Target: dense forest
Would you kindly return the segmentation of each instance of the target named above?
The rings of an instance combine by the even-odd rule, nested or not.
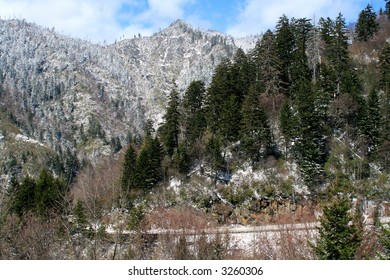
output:
[[[322,259],[390,259],[390,231],[382,221],[389,214],[390,186],[390,2],[386,0],[386,9],[377,13],[369,5],[360,13],[354,26],[348,26],[341,13],[334,19],[328,18],[312,19],[280,17],[274,30],[266,31],[253,49],[245,53],[241,48],[236,51],[232,60],[226,58],[216,67],[210,83],[195,79],[182,93],[173,81],[162,123],[144,122],[143,133],[128,135],[126,146],[113,136],[111,141],[112,154],[97,164],[79,163],[76,155],[68,151],[63,162],[57,171],[52,163],[35,176],[12,179],[2,198],[0,228],[0,257],[10,259],[88,258],[137,259],[164,258],[185,259],[263,258]],[[291,235],[280,241],[302,250],[270,254],[258,251],[252,255],[234,253],[227,235],[207,236],[207,229],[229,224],[254,225],[305,222],[320,221],[316,238],[300,239]],[[174,234],[149,234],[155,228],[176,230]],[[190,244],[186,235],[177,233],[181,230],[197,230]],[[105,139],[98,124],[90,133]]]

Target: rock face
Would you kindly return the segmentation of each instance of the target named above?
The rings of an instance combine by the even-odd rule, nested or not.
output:
[[[14,138],[20,134],[51,150],[61,154],[65,150],[78,154],[79,158],[95,159],[102,155],[113,153],[112,143],[125,146],[128,136],[141,133],[145,118],[151,118],[157,126],[164,111],[168,95],[175,83],[181,92],[194,80],[202,80],[208,83],[216,66],[225,58],[231,59],[237,49],[233,38],[216,32],[204,32],[194,29],[183,21],[178,20],[166,29],[159,32],[150,37],[140,37],[129,40],[124,40],[111,45],[99,45],[61,35],[53,30],[45,28],[19,20],[0,20],[0,111],[3,122],[8,122],[12,127],[10,134],[9,126],[0,125],[3,145],[0,156],[3,161],[7,159],[11,149],[7,143],[13,141],[22,145],[23,141]],[[238,41],[246,48],[254,43],[254,38]]]

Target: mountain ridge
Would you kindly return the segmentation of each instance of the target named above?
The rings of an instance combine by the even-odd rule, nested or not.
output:
[[[46,28],[21,20],[0,20],[0,71],[2,93],[0,97],[1,110],[6,113],[20,130],[18,134],[38,142],[60,154],[66,150],[77,153],[80,158],[93,161],[103,155],[111,154],[110,141],[116,141],[125,146],[129,135],[142,134],[143,124],[146,119],[152,119],[156,125],[161,121],[168,95],[174,86],[173,81],[177,82],[177,88],[181,93],[194,80],[202,80],[209,84],[215,67],[225,58],[231,59],[238,48],[234,42],[234,38],[217,32],[206,32],[198,30],[181,20],[177,20],[167,28],[148,37],[139,37],[124,40],[108,45],[101,45],[60,34],[53,29]],[[10,154],[3,149],[0,153],[4,163]],[[6,143],[14,139],[9,135],[2,140]],[[17,161],[21,160],[22,155],[16,155]]]

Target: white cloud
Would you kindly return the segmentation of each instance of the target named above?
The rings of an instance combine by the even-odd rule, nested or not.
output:
[[[140,4],[140,0],[59,0],[55,1],[49,0],[0,0],[0,16],[3,18],[22,18],[46,27],[55,27],[56,30],[65,34],[91,40],[94,42],[101,42],[106,41],[110,43],[123,36],[130,37],[139,33],[143,35],[150,35],[161,27],[165,27],[171,23],[176,19],[183,18],[185,6],[194,2],[194,0],[174,0],[170,1],[148,0],[148,5],[147,9],[139,14],[134,14],[130,9]],[[128,7],[123,11],[125,6]]]
[[[265,31],[269,29],[273,30],[280,16],[284,14],[290,18],[292,17],[299,18],[306,17],[311,19],[315,16],[318,20],[319,17],[329,17],[333,19],[341,12],[346,19],[352,19],[358,14],[361,9],[360,6],[352,1],[334,0],[317,0],[313,1],[301,0],[281,0],[277,1],[261,0],[247,0],[236,19],[235,23],[231,24],[227,29],[227,33],[236,36],[242,36],[259,33],[261,31]]]
[[[183,19],[185,13],[185,9],[184,9],[186,5],[194,3],[194,0],[172,0],[168,1],[154,0],[148,0],[149,8],[138,16],[135,18],[139,22],[147,22],[152,28],[156,30],[159,28],[165,27],[170,24],[177,19]]]
[[[115,21],[115,16],[122,4],[131,3],[133,0],[112,0],[108,1],[100,0],[82,0],[84,1],[70,0],[53,1],[47,0],[0,0],[0,15],[4,18],[22,18],[36,23],[43,26],[50,27],[55,27],[57,31],[62,32],[67,35],[76,36],[83,39],[89,39],[96,42],[101,42],[105,40],[112,41],[121,33],[120,25]]]

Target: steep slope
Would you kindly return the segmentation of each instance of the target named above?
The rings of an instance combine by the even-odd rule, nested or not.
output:
[[[149,37],[137,38],[126,40],[107,46],[98,45],[61,35],[53,30],[45,28],[19,20],[0,20],[0,109],[19,130],[21,134],[60,154],[64,151],[78,154],[79,159],[91,160],[111,153],[113,146],[124,145],[130,136],[141,133],[144,120],[150,117],[157,124],[167,100],[167,96],[176,80],[178,90],[184,90],[192,80],[210,81],[213,71],[223,58],[231,58],[237,48],[232,37],[213,32],[204,32],[194,29],[179,19],[169,27]],[[5,161],[10,154],[1,154]],[[11,140],[13,134],[9,134],[7,139]]]

